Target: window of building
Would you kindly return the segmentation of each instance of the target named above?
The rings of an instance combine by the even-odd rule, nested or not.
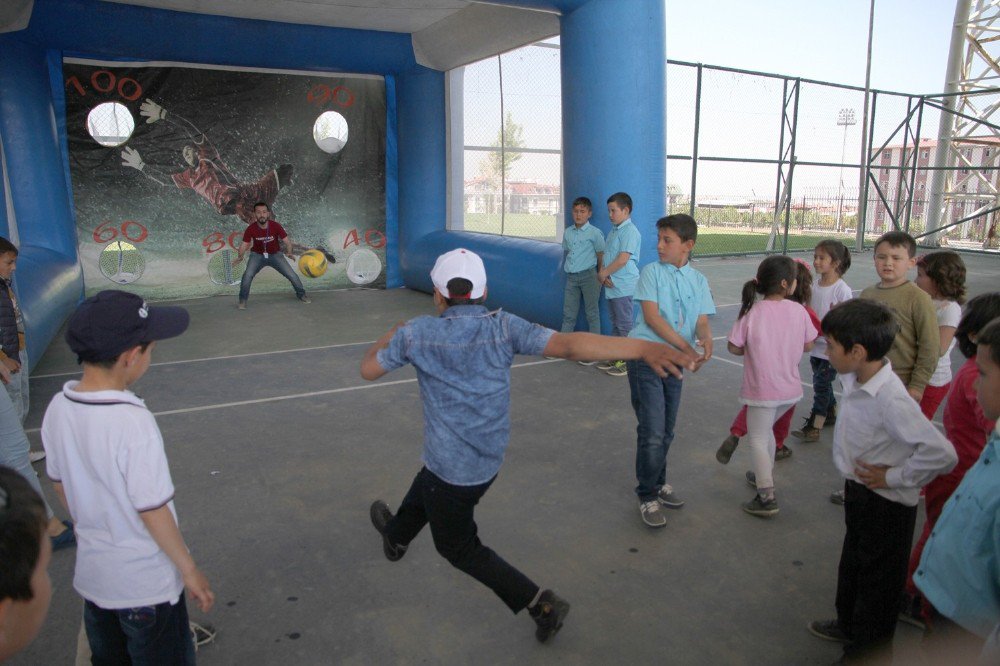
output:
[[[929,157],[929,150],[926,149],[922,151],[921,156],[924,159],[928,159]]]
[[[522,237],[553,242],[561,241],[563,224],[560,55],[558,39],[553,38],[449,71],[447,79],[449,104],[448,229]]]

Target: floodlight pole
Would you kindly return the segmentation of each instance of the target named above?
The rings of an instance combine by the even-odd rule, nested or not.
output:
[[[859,252],[863,250],[864,237],[867,209],[867,194],[866,187],[868,176],[869,149],[868,140],[869,108],[873,29],[875,0],[871,0],[869,21],[866,70],[861,137],[861,161],[859,195],[857,216],[855,250]]]
[[[839,199],[836,223],[836,231],[840,232],[842,229],[842,215],[844,192],[843,170],[846,153],[846,137],[848,127],[856,124],[856,118],[854,109],[843,108],[838,112],[837,125],[844,127],[842,146],[842,150],[838,192],[838,199]]]

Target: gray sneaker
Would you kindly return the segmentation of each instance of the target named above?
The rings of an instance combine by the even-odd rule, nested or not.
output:
[[[307,304],[312,302],[310,298],[305,295],[301,296],[297,298],[302,302]]]
[[[46,451],[33,451],[29,451],[29,459],[31,463],[35,463],[40,461],[46,458]]]
[[[832,493],[829,498],[832,503],[839,505],[844,505],[846,500],[844,490],[839,490]]]
[[[677,494],[673,492],[672,486],[666,484],[661,487],[658,493],[657,499],[660,504],[668,508],[677,509],[684,507],[684,502]]]
[[[659,501],[654,500],[645,502],[641,502],[639,507],[641,516],[644,523],[651,528],[661,528],[666,526],[666,520],[660,509]]]
[[[775,461],[783,460],[789,458],[793,453],[791,449],[784,445],[782,448],[776,450],[775,455]]]
[[[776,500],[772,498],[765,501],[758,493],[750,502],[742,503],[742,508],[747,513],[759,517],[771,517],[778,513],[779,509]]]
[[[716,458],[719,463],[727,465],[739,443],[739,438],[731,434],[723,442],[716,453]]]
[[[594,361],[590,361],[580,360],[581,361],[577,361],[577,363],[583,366],[591,366],[596,364],[598,362]]]
[[[612,367],[606,371],[606,374],[613,376],[627,376],[628,373],[626,363],[623,361],[616,361]]]

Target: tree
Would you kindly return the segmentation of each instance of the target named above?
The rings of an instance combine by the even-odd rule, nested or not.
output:
[[[499,183],[502,175],[504,182],[508,179],[511,166],[522,157],[522,153],[515,150],[524,147],[523,126],[515,122],[510,111],[508,111],[504,120],[504,124],[491,146],[498,150],[489,152],[483,168],[486,176]],[[503,151],[499,150],[502,147]]]

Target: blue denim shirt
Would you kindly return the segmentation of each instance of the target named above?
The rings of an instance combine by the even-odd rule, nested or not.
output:
[[[994,430],[979,459],[969,470],[946,504],[925,545],[919,565],[913,577],[915,584],[939,612],[972,633],[985,638],[995,631],[1000,620],[1000,432]]]
[[[469,486],[487,482],[498,473],[509,440],[510,370],[515,354],[541,355],[554,331],[501,311],[488,311],[483,305],[457,305],[449,308],[438,317],[426,316],[417,317],[398,329],[386,348],[379,350],[376,361],[388,372],[409,363],[415,367],[423,403],[424,425],[423,463],[433,473],[452,485]]]

